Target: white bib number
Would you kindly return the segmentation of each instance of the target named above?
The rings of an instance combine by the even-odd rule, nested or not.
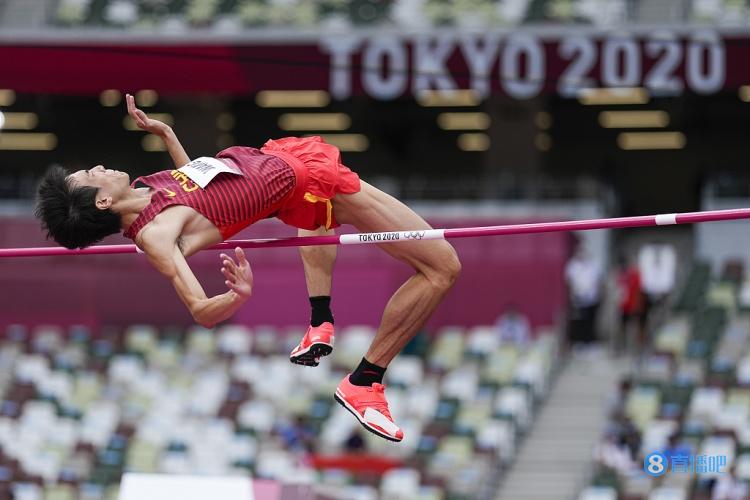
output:
[[[206,187],[217,174],[221,173],[227,173],[237,175],[242,175],[241,171],[215,158],[207,157],[200,157],[177,169],[186,175],[191,180],[202,188]]]

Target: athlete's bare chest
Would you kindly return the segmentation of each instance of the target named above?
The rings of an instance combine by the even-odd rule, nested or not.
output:
[[[196,210],[190,207],[182,205],[174,205],[164,209],[150,222],[144,228],[153,225],[156,233],[175,237],[184,255],[189,256],[203,249],[216,244],[222,241],[222,237],[218,228],[204,216]]]

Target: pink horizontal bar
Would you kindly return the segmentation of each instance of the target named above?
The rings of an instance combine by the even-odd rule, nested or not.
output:
[[[134,244],[123,244],[121,245],[105,245],[93,246],[82,249],[72,250],[61,247],[36,247],[0,249],[0,258],[21,257],[58,256],[83,255],[124,254],[140,253]],[[339,236],[296,237],[272,239],[238,240],[226,241],[203,250],[213,250],[232,249],[236,247],[249,248],[288,247],[330,245],[339,245]]]
[[[0,249],[0,258],[5,257],[27,257],[50,256],[77,255],[122,254],[133,253],[137,253],[136,245],[107,245],[93,246],[77,250],[71,250],[61,247],[40,247],[22,248]]]
[[[657,215],[571,221],[505,225],[482,227],[445,229],[445,239],[457,238],[567,231],[657,226]],[[135,245],[102,245],[79,250],[70,250],[59,247],[47,247],[0,249],[0,257],[19,257],[137,253]],[[235,247],[250,248],[291,247],[305,246],[336,245],[340,243],[339,236],[296,237],[273,239],[237,240],[225,241],[208,249],[230,249]],[[675,224],[688,224],[706,222],[725,221],[750,218],[750,208],[732,209],[672,214]]]
[[[637,227],[657,226],[656,215],[598,219],[574,221],[521,224],[468,228],[445,229],[445,239],[454,238],[535,233],[603,229],[615,229]],[[750,208],[719,210],[674,214],[676,224],[685,224],[734,220],[750,218]]]

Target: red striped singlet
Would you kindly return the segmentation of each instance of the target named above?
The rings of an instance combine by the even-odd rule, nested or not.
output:
[[[216,226],[225,240],[258,220],[274,216],[294,190],[296,182],[295,172],[287,163],[275,156],[267,155],[255,148],[235,146],[221,151],[216,158],[240,169],[243,176],[220,173],[203,190],[178,170],[166,170],[147,176],[137,178],[130,186],[140,182],[154,190],[150,202],[123,235],[133,240],[138,232],[166,207],[174,205],[184,205],[192,208],[204,216]]]

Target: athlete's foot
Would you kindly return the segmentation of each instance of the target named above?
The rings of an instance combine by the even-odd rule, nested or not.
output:
[[[290,353],[290,361],[293,363],[308,366],[318,366],[320,357],[329,355],[333,351],[334,337],[334,327],[332,323],[325,322],[316,327],[310,326],[302,340],[294,350]]]
[[[384,393],[385,386],[376,382],[370,386],[354,386],[349,380],[348,374],[337,388],[335,394],[335,400],[354,415],[365,429],[385,439],[399,443],[403,438],[403,431],[393,422]]]

